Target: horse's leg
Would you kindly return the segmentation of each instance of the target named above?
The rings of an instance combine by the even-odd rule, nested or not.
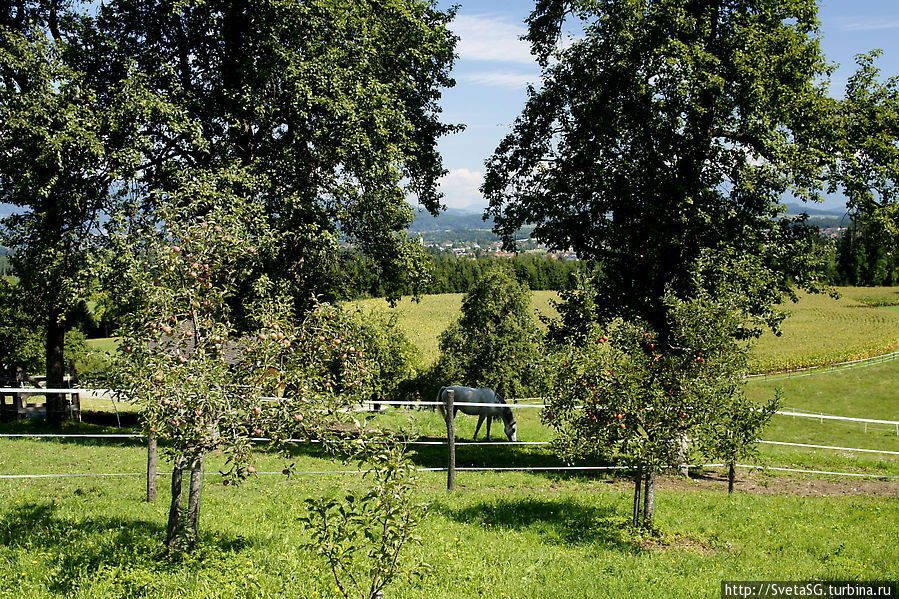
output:
[[[491,441],[491,426],[493,418],[492,416],[487,416],[487,425],[486,432],[487,430],[486,437],[487,441]]]
[[[474,434],[473,440],[477,441],[477,435],[482,424],[485,418],[485,415],[481,414],[479,417]],[[488,421],[488,432],[489,430],[489,419]]]

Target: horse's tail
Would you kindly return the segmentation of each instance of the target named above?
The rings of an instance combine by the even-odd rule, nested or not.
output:
[[[440,389],[437,395],[437,399],[436,400],[438,409],[442,417],[446,420],[446,412],[445,405],[443,401],[443,394],[447,387],[443,385]]]

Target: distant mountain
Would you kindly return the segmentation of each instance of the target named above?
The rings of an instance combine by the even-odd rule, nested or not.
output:
[[[804,213],[810,216],[830,216],[841,217],[847,214],[846,206],[838,207],[829,207],[823,206],[817,207],[813,204],[808,204],[786,203],[787,214],[797,215]]]
[[[410,229],[411,234],[438,231],[484,229],[492,229],[493,225],[492,219],[482,220],[483,210],[477,210],[449,208],[436,217],[432,216],[424,210],[418,209]]]

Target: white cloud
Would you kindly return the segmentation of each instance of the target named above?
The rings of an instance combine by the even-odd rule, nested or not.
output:
[[[484,72],[477,72],[460,75],[459,78],[470,83],[484,85],[514,89],[523,89],[530,83],[538,83],[541,77],[536,74],[517,73],[493,71],[486,71]]]
[[[899,19],[888,20],[851,22],[843,25],[842,29],[845,31],[854,32],[859,32],[881,30],[895,29],[899,28]]]
[[[484,14],[476,15],[458,14],[450,26],[454,33],[460,37],[457,47],[461,60],[489,61],[535,65],[535,59],[530,53],[530,47],[528,43],[519,39],[527,30],[523,24],[512,22],[499,16]]]
[[[441,178],[439,182],[440,191],[444,194],[443,202],[450,208],[467,208],[473,205],[483,206],[486,202],[478,189],[485,179],[481,171],[473,171],[467,168],[451,169],[448,174]]]

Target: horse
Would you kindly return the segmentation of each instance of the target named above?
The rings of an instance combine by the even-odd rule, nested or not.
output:
[[[487,422],[486,437],[490,442],[491,423],[494,418],[501,417],[505,423],[504,432],[510,441],[517,442],[517,425],[511,409],[506,404],[505,399],[491,389],[487,388],[476,389],[462,386],[441,387],[437,397],[438,407],[442,416],[446,419],[446,392],[450,390],[454,391],[454,403],[453,418],[459,410],[466,414],[479,416],[473,439],[476,441],[479,430],[485,418]],[[482,405],[459,405],[455,402],[463,404],[484,404]]]

